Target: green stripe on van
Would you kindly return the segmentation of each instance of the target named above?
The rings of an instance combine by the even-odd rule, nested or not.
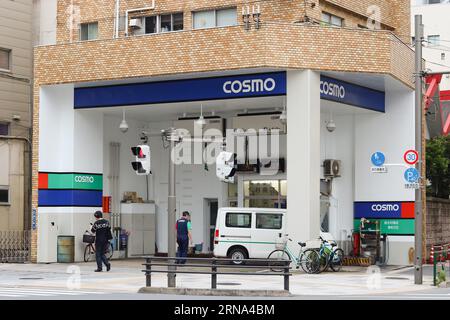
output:
[[[274,242],[268,242],[246,241],[234,241],[222,240],[218,240],[219,243],[223,242],[224,243],[230,243],[247,244],[271,244],[276,245],[276,243]]]

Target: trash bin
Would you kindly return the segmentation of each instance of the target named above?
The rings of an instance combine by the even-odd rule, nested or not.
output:
[[[119,240],[120,240],[119,242],[120,250],[125,250],[127,249],[128,239],[128,235],[124,233],[123,233],[121,234],[120,235]]]
[[[195,252],[196,254],[200,254],[202,252],[203,248],[203,243],[199,243],[201,244],[195,244]]]
[[[74,263],[75,247],[75,236],[67,236],[63,235],[57,237],[57,262],[60,263]]]

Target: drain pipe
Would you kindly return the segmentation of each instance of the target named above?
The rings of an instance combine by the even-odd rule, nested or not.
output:
[[[152,2],[151,6],[147,7],[126,10],[125,19],[125,35],[128,36],[129,22],[128,20],[129,16],[130,13],[142,11],[154,10],[155,8],[155,0],[152,0]]]
[[[119,38],[119,33],[120,15],[120,0],[116,0],[115,11],[115,17],[114,34],[114,38]]]

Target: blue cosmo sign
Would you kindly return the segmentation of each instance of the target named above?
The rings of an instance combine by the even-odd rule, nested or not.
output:
[[[363,218],[382,219],[414,219],[414,202],[354,202],[354,218],[357,219]]]
[[[74,105],[75,109],[84,108],[89,108],[166,103],[243,98],[286,95],[287,89],[286,71],[269,73],[231,76],[207,78],[188,79],[168,81],[126,84],[109,86],[76,88],[74,95]],[[320,83],[320,93],[322,99],[338,102],[381,112],[385,111],[384,93],[353,84],[322,76]]]
[[[238,98],[284,95],[286,94],[286,72],[259,74],[236,76],[194,79],[119,85],[98,87],[76,88],[74,104],[75,108],[88,108],[165,103]]]
[[[385,112],[385,93],[383,92],[360,86],[339,80],[323,76],[322,75],[320,83],[320,89],[321,99],[328,100],[351,105],[380,112]]]

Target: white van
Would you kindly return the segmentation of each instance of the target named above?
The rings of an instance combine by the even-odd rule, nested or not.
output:
[[[251,259],[255,258],[262,259],[266,259],[271,252],[275,249],[276,241],[283,235],[285,228],[285,219],[286,209],[248,208],[219,208],[218,210],[214,241],[214,257],[226,257],[234,260],[237,265],[241,259]]]

